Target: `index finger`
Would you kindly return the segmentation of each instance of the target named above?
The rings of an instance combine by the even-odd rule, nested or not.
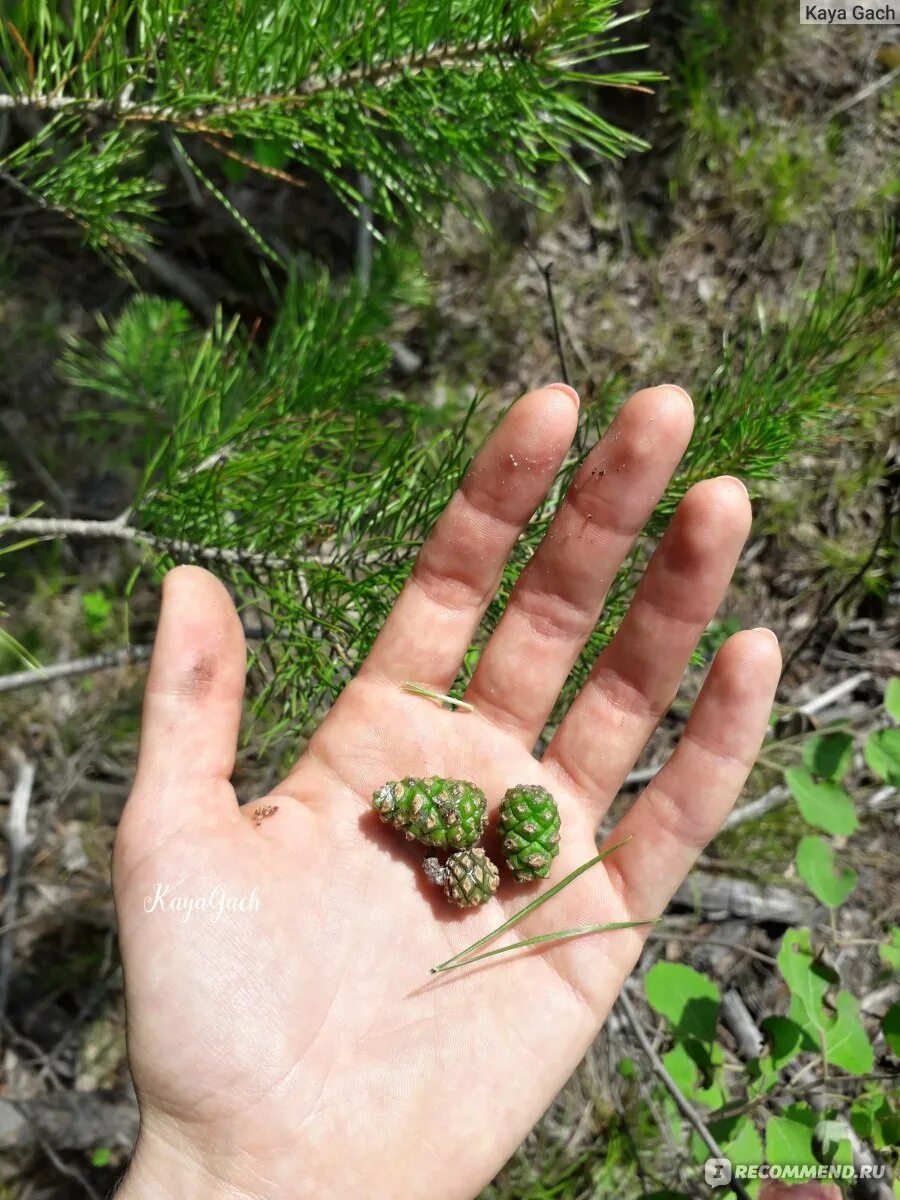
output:
[[[376,672],[395,681],[414,679],[444,691],[451,685],[487,607],[500,582],[504,565],[519,535],[546,494],[561,465],[577,427],[578,395],[565,384],[554,384],[523,396],[509,411],[473,461],[462,482],[422,548],[411,573],[360,674]]]

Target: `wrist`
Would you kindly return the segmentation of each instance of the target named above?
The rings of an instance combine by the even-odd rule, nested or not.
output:
[[[262,1193],[245,1190],[227,1178],[227,1173],[218,1169],[175,1138],[171,1140],[156,1134],[149,1134],[142,1128],[126,1173],[115,1194],[115,1200],[261,1200]]]

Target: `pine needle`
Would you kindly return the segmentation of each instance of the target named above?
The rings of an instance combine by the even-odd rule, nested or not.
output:
[[[632,835],[602,851],[596,856],[582,864],[543,894],[526,905],[500,926],[451,958],[431,969],[431,973],[438,973],[449,969],[454,965],[464,965],[460,960],[480,949],[501,934],[517,924],[556,895],[588,870],[602,861],[630,840]],[[600,931],[600,927],[594,926],[579,930],[571,930],[518,942],[503,950],[513,949],[543,941],[572,936],[580,932],[593,932]],[[628,924],[648,924],[647,920]],[[465,961],[472,962],[479,960],[472,958]]]
[[[402,681],[401,685],[402,691],[429,699],[441,705],[447,704],[457,708],[463,712],[474,712],[474,706],[470,703],[455,697],[435,691],[427,685],[411,681]]]
[[[600,933],[625,929],[657,923],[661,918],[650,918],[645,920],[590,925],[533,937],[519,941],[511,945],[495,948],[472,958],[440,965],[431,969],[431,973],[440,973],[469,965],[500,954],[533,946],[591,933]]]

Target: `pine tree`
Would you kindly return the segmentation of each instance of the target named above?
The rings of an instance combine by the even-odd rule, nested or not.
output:
[[[415,551],[456,485],[472,450],[465,415],[453,427],[392,392],[386,382],[392,305],[405,284],[398,226],[437,221],[448,202],[483,220],[474,196],[498,185],[540,203],[548,164],[563,162],[578,173],[582,156],[613,156],[643,144],[602,117],[589,88],[643,88],[651,72],[610,70],[620,18],[612,0],[454,0],[436,5],[429,0],[241,0],[16,0],[0,30],[0,117],[15,118],[0,165],[0,178],[81,229],[86,242],[128,274],[162,231],[160,164],[174,156],[240,225],[277,296],[277,315],[265,337],[220,310],[205,328],[177,301],[138,293],[94,342],[74,343],[61,366],[66,380],[123,423],[143,470],[129,510],[114,522],[58,522],[27,512],[0,529],[8,548],[42,536],[103,536],[139,546],[150,567],[195,560],[215,569],[230,584],[251,630],[258,703],[279,728],[307,729],[357,668],[408,572]],[[698,433],[650,527],[658,532],[692,482],[718,471],[765,480],[830,418],[859,380],[897,306],[900,274],[892,236],[886,236],[876,263],[841,286],[828,274],[787,328],[743,330],[698,397]],[[270,243],[237,209],[211,175],[210,155],[282,181],[317,173],[386,246],[370,286],[334,284],[320,268]],[[561,698],[565,704],[623,615],[646,550],[638,547],[615,581],[602,620]],[[513,554],[481,635],[492,630],[519,569],[532,552],[578,463],[577,449]],[[579,446],[606,421],[613,391],[586,412]]]
[[[16,0],[0,30],[0,111],[33,113],[37,130],[0,161],[4,179],[80,225],[88,242],[123,262],[149,244],[160,188],[150,169],[160,150],[172,145],[185,166],[224,202],[228,203],[184,140],[201,141],[220,155],[283,179],[303,170],[319,174],[355,213],[364,205],[386,220],[433,219],[448,200],[477,215],[470,184],[502,185],[536,201],[542,197],[541,167],[563,159],[577,172],[576,149],[614,156],[644,143],[617,128],[571,91],[574,85],[631,89],[656,76],[649,72],[588,69],[622,51],[613,32],[621,22],[614,0],[572,0],[539,4],[518,0],[241,0]],[[280,258],[242,221],[265,254]],[[368,180],[365,198],[358,184],[360,171]]]

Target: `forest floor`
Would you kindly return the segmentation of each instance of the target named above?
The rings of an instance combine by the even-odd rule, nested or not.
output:
[[[586,407],[603,407],[643,384],[669,381],[700,388],[720,361],[722,344],[745,326],[783,324],[829,265],[839,281],[873,258],[879,234],[900,193],[900,30],[800,27],[795,4],[767,0],[709,20],[717,5],[658,3],[634,35],[650,42],[645,59],[671,76],[657,91],[612,114],[648,140],[651,149],[616,165],[586,166],[587,182],[559,177],[555,203],[546,213],[529,211],[504,196],[489,201],[494,231],[489,237],[449,213],[441,236],[424,241],[420,300],[397,312],[395,385],[455,414],[476,393],[487,392],[481,425],[519,394],[561,372],[542,267],[550,265],[567,370]],[[127,1156],[135,1126],[125,1058],[121,983],[109,882],[109,852],[133,769],[144,667],[137,665],[0,695],[4,748],[0,792],[11,792],[25,761],[36,766],[15,926],[0,932],[0,973],[10,985],[0,1016],[0,1197],[32,1200],[106,1194]],[[900,673],[897,565],[888,555],[897,475],[897,368],[900,344],[895,326],[872,368],[884,388],[884,405],[853,407],[760,493],[752,535],[728,600],[709,631],[712,641],[741,626],[769,624],[781,637],[787,664],[768,761],[756,769],[742,802],[770,793],[813,725],[837,722],[858,740],[847,783],[863,816],[860,830],[841,845],[842,862],[858,872],[859,887],[841,913],[834,960],[874,1022],[895,999],[866,943],[900,913],[900,872],[893,852],[900,815],[897,791],[878,786],[859,748],[865,733],[882,725],[885,681]],[[115,312],[129,289],[10,196],[2,197],[8,251],[0,262],[0,438],[19,507],[38,500],[58,515],[112,517],[128,503],[132,468],[108,431],[93,427],[76,392],[60,384],[54,366],[68,335],[95,333],[97,311]],[[648,946],[641,970],[660,960],[691,962],[740,997],[752,1015],[784,1009],[783,986],[769,964],[788,923],[829,921],[798,882],[793,853],[803,822],[790,805],[722,834]],[[619,1070],[622,1025],[614,1020],[530,1139],[485,1194],[491,1200],[636,1196],[680,1185],[692,1195],[690,1149],[638,1128],[647,1082]],[[12,632],[46,665],[122,645],[121,592],[135,560],[119,545],[77,543],[44,549],[0,585]],[[638,766],[652,769],[676,740],[703,673],[698,666]],[[128,619],[136,640],[150,637],[157,598],[150,580],[134,594]],[[240,767],[245,788],[258,787],[278,769],[279,746],[265,759],[248,746]],[[234,302],[238,285],[190,263],[195,283]],[[354,231],[323,214],[339,258]],[[25,234],[39,246],[25,271],[10,243]],[[41,1121],[22,1130],[20,1113],[41,1113]],[[3,671],[18,666],[0,651]]]

